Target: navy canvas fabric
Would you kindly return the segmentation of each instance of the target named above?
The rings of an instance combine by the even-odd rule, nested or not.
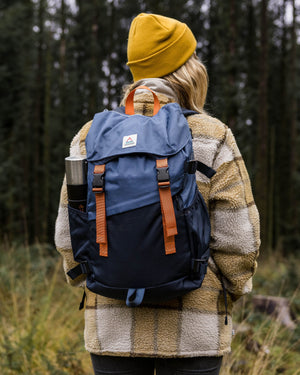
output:
[[[201,286],[205,274],[209,252],[210,226],[208,213],[202,197],[197,188],[195,174],[186,173],[186,163],[193,159],[192,138],[184,113],[177,103],[166,104],[154,117],[135,115],[126,115],[120,111],[105,111],[96,115],[86,140],[88,167],[88,201],[86,213],[80,213],[69,207],[71,235],[74,257],[77,262],[87,262],[89,267],[87,278],[87,286],[90,290],[108,297],[126,299],[128,306],[134,306],[144,301],[153,301],[173,298]],[[160,199],[157,179],[156,160],[168,158],[170,182],[178,232],[175,238],[176,254],[165,255]],[[105,164],[104,184],[106,208],[108,243],[108,257],[99,256],[99,246],[96,242],[96,212],[95,195],[92,191],[94,166],[99,164]],[[128,148],[123,142],[129,137],[135,140]]]

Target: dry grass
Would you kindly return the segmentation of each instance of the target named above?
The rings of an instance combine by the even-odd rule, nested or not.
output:
[[[53,248],[45,246],[7,246],[3,245],[0,250],[0,371],[4,375],[16,374],[33,375],[49,374],[62,375],[68,374],[77,375],[91,375],[92,371],[89,356],[83,345],[83,313],[74,309],[81,298],[81,290],[67,286],[62,271],[61,259]],[[233,352],[225,357],[221,374],[254,375],[275,375],[280,374],[293,375],[300,374],[300,347],[299,343],[300,329],[290,331],[270,317],[254,311],[251,302],[251,297],[246,297],[236,305],[234,317],[236,333],[233,342]],[[288,261],[277,258],[264,263],[258,270],[254,293],[280,295],[288,296],[294,303],[296,316],[300,311],[300,298],[296,284],[300,281],[293,276],[293,272],[297,275],[300,264],[299,260]]]
[[[91,374],[90,359],[83,346],[83,314],[74,310],[74,301],[80,300],[81,291],[67,286],[62,273],[61,261],[53,249],[36,246],[31,248],[25,247],[2,247],[1,252],[0,283],[0,304],[1,308],[0,339],[0,362],[1,374],[54,374],[58,375],[67,374]]]
[[[284,326],[275,318],[255,311],[251,302],[251,296],[247,296],[237,303],[234,310],[235,329],[236,333],[233,340],[232,353],[224,358],[223,367],[220,375],[227,375],[231,374],[242,375],[275,375],[279,374],[294,375],[300,374],[300,327],[298,323],[296,330],[290,330]],[[292,307],[293,314],[299,318],[300,306],[299,279],[297,276],[300,263],[300,260],[293,257],[287,259],[279,255],[274,255],[272,258],[261,261],[255,278],[254,289],[253,293],[284,297],[288,298]]]

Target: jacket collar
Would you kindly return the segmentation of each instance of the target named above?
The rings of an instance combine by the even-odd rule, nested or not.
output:
[[[177,101],[177,97],[175,93],[167,81],[161,78],[149,78],[145,79],[142,79],[136,82],[133,88],[133,89],[138,86],[142,85],[146,86],[152,90],[156,93],[161,94],[165,96],[172,101]],[[137,94],[141,92],[146,92],[146,90],[137,90]]]

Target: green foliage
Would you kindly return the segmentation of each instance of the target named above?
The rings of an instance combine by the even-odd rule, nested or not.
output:
[[[0,253],[0,301],[1,305],[0,336],[0,360],[1,374],[5,375],[12,374],[55,374],[59,375],[68,374],[87,374],[86,370],[89,366],[89,359],[83,348],[82,336],[83,330],[83,314],[79,313],[75,308],[81,292],[67,286],[63,275],[61,261],[53,248],[38,245],[30,247],[23,246],[17,247],[2,246]]]
[[[51,246],[8,246],[2,245],[0,249],[0,304],[1,308],[0,329],[0,359],[1,375],[19,374],[88,375],[92,373],[89,355],[83,348],[84,312],[76,310],[83,291],[66,285],[60,257]],[[235,332],[231,354],[223,359],[222,375],[234,374],[239,375],[275,375],[281,373],[288,375],[295,375],[299,373],[300,349],[300,325],[294,330],[287,329],[273,318],[254,310],[251,295],[241,299],[235,306],[233,316]],[[273,258],[266,258],[260,265],[254,279],[254,294],[289,297],[295,317],[299,320],[300,312],[299,280],[292,275],[300,267],[300,259],[295,257],[284,259],[276,253]]]
[[[299,112],[296,105],[299,100],[299,41],[296,37],[300,25],[286,18],[286,8],[294,4],[290,1],[274,2],[266,8],[265,23],[261,22],[263,14],[262,1],[180,0],[116,0],[75,1],[76,8],[71,7],[68,0],[55,1],[39,0],[1,1],[0,12],[0,159],[0,236],[28,241],[52,242],[61,181],[64,171],[64,161],[71,139],[84,123],[92,119],[95,112],[116,107],[122,95],[122,87],[132,80],[126,62],[126,45],[130,22],[139,12],[152,12],[176,18],[188,24],[197,38],[197,53],[206,65],[210,81],[206,110],[232,128],[246,162],[254,188],[263,227],[262,236],[264,248],[278,247],[278,242],[291,252],[299,247],[299,172]]]
[[[233,339],[232,353],[224,357],[224,365],[221,374],[224,375],[231,374],[244,375],[274,375],[282,373],[288,375],[293,375],[300,374],[299,366],[300,362],[300,325],[298,324],[295,330],[289,329],[284,326],[277,320],[273,317],[264,314],[255,310],[251,295],[241,299],[234,307],[234,321],[235,335]],[[283,258],[281,254],[276,253],[271,257],[267,257],[259,263],[258,270],[254,278],[254,285],[253,294],[257,294],[269,296],[279,296],[288,298],[290,302],[293,318],[299,322],[300,304],[300,289],[299,278],[295,277],[295,273],[299,269],[300,263],[300,259],[296,257],[290,256]]]

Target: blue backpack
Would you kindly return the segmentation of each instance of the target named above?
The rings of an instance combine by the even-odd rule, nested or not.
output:
[[[134,114],[133,103],[134,89],[128,97],[125,107],[115,111],[106,111],[96,114],[86,139],[88,196],[86,213],[69,207],[69,217],[71,237],[74,259],[80,264],[67,273],[73,279],[86,273],[86,287],[93,292],[107,297],[126,300],[127,306],[137,306],[144,302],[157,302],[175,298],[200,287],[205,276],[209,257],[210,223],[208,212],[202,196],[198,190],[195,175],[196,169],[210,178],[216,172],[202,163],[193,159],[192,137],[186,117],[197,112],[184,110],[176,103],[167,104],[160,109],[159,102],[154,92],[154,113],[152,117]]]

